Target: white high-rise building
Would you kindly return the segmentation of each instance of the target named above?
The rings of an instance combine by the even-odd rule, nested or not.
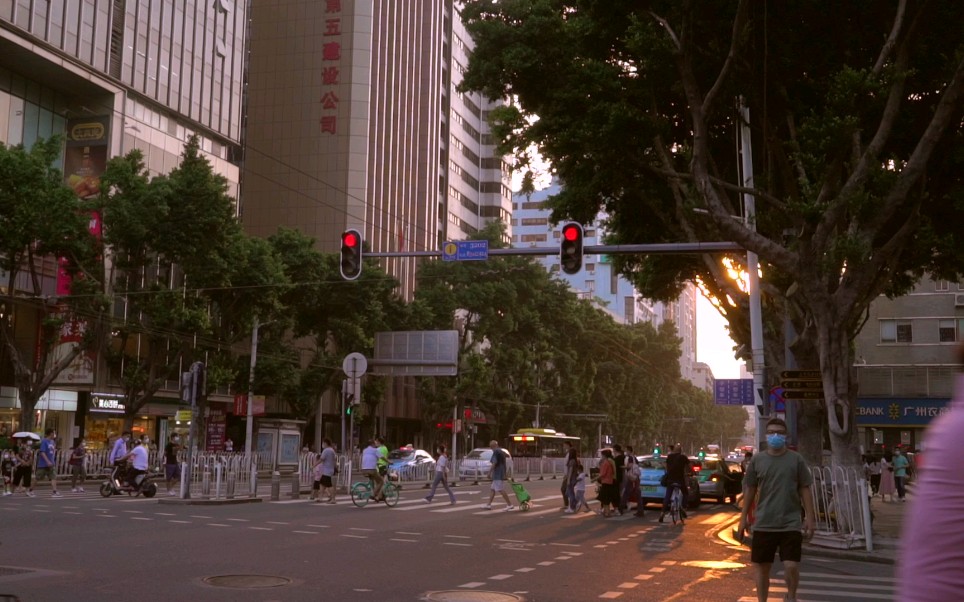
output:
[[[626,324],[649,322],[657,327],[669,319],[675,323],[681,342],[680,370],[682,377],[700,387],[707,377],[697,370],[696,351],[696,307],[697,289],[689,284],[676,301],[668,303],[653,301],[642,297],[630,282],[616,273],[605,255],[586,253],[583,257],[583,269],[577,274],[569,275],[561,271],[558,254],[542,256],[537,259],[553,274],[566,282],[578,296],[589,299],[609,313],[618,322]],[[543,247],[558,248],[561,234],[561,227],[553,227],[549,222],[550,211],[546,204],[547,199],[560,191],[560,185],[554,181],[550,186],[528,196],[517,194],[513,203],[511,238],[513,247]],[[584,224],[584,246],[603,244],[604,231],[601,225],[604,216],[600,215],[592,224]]]

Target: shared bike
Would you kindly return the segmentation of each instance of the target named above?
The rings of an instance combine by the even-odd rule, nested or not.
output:
[[[669,486],[673,488],[670,500],[670,513],[672,521],[674,525],[678,522],[682,525],[684,524],[683,505],[684,504],[681,485],[672,482]]]
[[[363,507],[367,505],[369,501],[373,500],[374,485],[374,481],[370,476],[367,481],[362,481],[354,483],[351,488],[350,493],[353,504],[359,507]],[[382,499],[388,507],[393,507],[398,503],[399,497],[399,491],[398,487],[385,477],[382,487]]]

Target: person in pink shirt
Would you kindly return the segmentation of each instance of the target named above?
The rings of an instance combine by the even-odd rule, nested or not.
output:
[[[904,520],[897,574],[898,591],[895,599],[904,602],[927,602],[959,599],[964,587],[964,532],[961,528],[961,518],[964,514],[964,482],[960,477],[960,442],[964,429],[964,373],[958,372],[955,383],[955,395],[950,403],[948,412],[934,421],[925,435],[925,449],[928,456],[927,468],[919,473],[914,497],[908,505],[908,513]],[[958,363],[964,365],[964,345],[958,348]]]

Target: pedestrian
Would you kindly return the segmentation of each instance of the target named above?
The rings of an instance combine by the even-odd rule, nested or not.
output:
[[[57,488],[56,469],[56,430],[52,428],[47,428],[39,450],[37,461],[36,480],[39,481],[45,478],[50,480],[52,491],[52,497],[58,498],[62,497]]]
[[[313,454],[314,460],[311,470],[312,476],[312,489],[308,499],[318,502],[322,501],[320,494],[322,471],[322,460],[321,453]]]
[[[915,496],[909,504],[902,528],[897,566],[897,590],[895,599],[904,602],[924,602],[959,599],[964,583],[964,531],[960,527],[960,519],[964,512],[964,484],[960,477],[959,454],[961,435],[964,430],[964,371],[959,371],[955,377],[955,394],[947,407],[949,411],[933,421],[926,434],[927,468],[918,472],[915,483]],[[958,363],[964,367],[964,344],[958,348]]]
[[[327,496],[325,501],[329,504],[336,504],[335,498],[336,490],[334,479],[337,472],[337,458],[330,438],[324,438],[322,442],[321,463],[320,492],[320,497],[316,500],[320,503]]]
[[[616,508],[621,516],[625,509],[623,505],[622,494],[625,477],[625,463],[626,459],[624,451],[621,445],[617,444],[613,446],[614,459],[616,470],[615,474],[616,496]]]
[[[744,453],[744,457],[741,463],[741,471],[745,474],[747,470],[747,466],[752,459],[753,453],[751,450],[746,450]]]
[[[25,494],[30,497],[34,497],[33,484],[32,480],[33,472],[34,453],[32,447],[32,442],[28,439],[22,441],[16,456],[16,466],[14,470],[13,487],[15,491],[24,491],[23,487],[26,487]]]
[[[909,462],[907,458],[900,449],[896,449],[894,455],[893,464],[896,489],[898,494],[898,498],[900,502],[905,502],[906,490],[906,483],[908,476],[908,472]]]
[[[618,506],[619,500],[618,491],[615,480],[616,467],[613,455],[613,451],[607,448],[601,451],[601,457],[598,464],[598,473],[596,479],[599,485],[599,493],[598,498],[601,504],[600,513],[603,517],[610,517],[612,510]]]
[[[630,503],[634,498],[637,502],[636,515],[640,517],[642,508],[640,502],[639,490],[640,476],[641,472],[639,468],[638,463],[631,446],[626,446],[625,451],[623,484],[621,492],[620,509],[628,509]]]
[[[456,499],[447,482],[448,464],[448,457],[446,453],[446,447],[443,445],[439,447],[439,453],[436,462],[434,479],[429,494],[424,498],[427,503],[431,502],[435,494],[437,486],[441,483],[443,487],[448,494],[452,505],[456,504]]]
[[[889,453],[885,453],[881,461],[881,475],[879,491],[883,502],[893,502],[896,491],[896,486],[894,472],[894,467],[891,462],[892,458]],[[885,500],[885,496],[890,496],[889,500]]]
[[[224,447],[224,451],[227,453],[233,453],[233,441],[229,438],[225,440]]]
[[[164,452],[165,478],[168,496],[177,496],[178,492],[174,490],[174,484],[175,480],[179,480],[181,476],[181,471],[177,456],[181,449],[180,440],[180,435],[177,433],[172,433],[169,437],[169,442],[165,445]]]
[[[0,426],[0,450],[7,450],[12,448],[7,429],[6,425],[2,425],[4,426]]]
[[[13,491],[12,485],[14,472],[16,465],[16,457],[15,452],[5,448],[2,448],[2,460],[0,460],[0,474],[2,474],[4,486],[4,496],[12,495]]]
[[[490,494],[488,503],[482,507],[487,510],[491,509],[496,493],[500,493],[506,503],[504,511],[508,511],[515,510],[505,490],[505,481],[507,473],[507,457],[504,451],[500,448],[497,440],[490,440],[490,447],[492,450],[492,455],[490,461],[491,465],[489,475],[491,479]]]
[[[872,497],[877,495],[879,491],[881,482],[881,466],[880,459],[875,455],[870,455],[868,464],[870,475],[870,485],[872,493]]]
[[[811,539],[815,528],[814,508],[810,490],[812,476],[802,456],[786,447],[787,425],[782,419],[772,418],[766,424],[767,448],[764,453],[756,454],[748,465],[745,477],[747,499],[756,499],[755,517],[752,528],[751,559],[755,567],[757,597],[760,602],[768,601],[771,568],[778,548],[784,569],[787,592],[785,600],[795,602],[799,581],[799,567],[803,541]],[[743,540],[747,529],[750,504],[745,504],[740,519],[738,535]]]
[[[577,461],[576,468],[576,475],[574,479],[574,483],[573,494],[575,498],[573,512],[577,512],[582,509],[586,512],[592,512],[588,504],[585,496],[587,483],[589,479],[589,475],[585,472],[583,464]]]
[[[86,479],[86,464],[87,456],[86,441],[80,438],[77,438],[68,461],[71,471],[71,493],[84,493],[83,485]]]
[[[576,504],[574,494],[574,489],[576,473],[576,466],[578,463],[578,454],[571,441],[564,441],[565,459],[565,472],[561,486],[564,507],[567,513],[574,512]]]

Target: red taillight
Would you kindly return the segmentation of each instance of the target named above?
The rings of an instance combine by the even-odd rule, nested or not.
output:
[[[699,466],[692,466],[691,469],[694,473],[698,473],[701,471],[701,467]]]

